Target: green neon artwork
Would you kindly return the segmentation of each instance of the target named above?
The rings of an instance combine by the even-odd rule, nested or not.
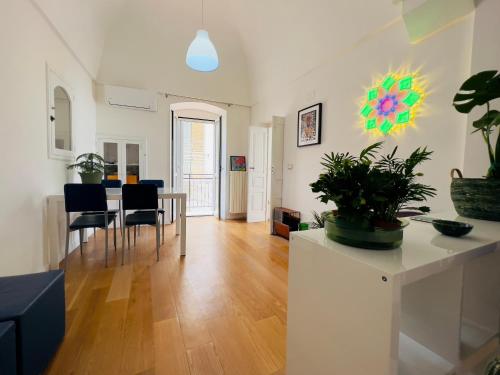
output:
[[[388,134],[390,130],[391,130],[393,126],[392,122],[386,119],[382,124],[380,127],[380,129],[384,134]]]
[[[401,70],[394,72],[390,72],[376,81],[372,86],[368,88],[360,107],[360,113],[364,129],[376,135],[387,135],[395,132],[399,132],[408,126],[414,124],[414,119],[419,113],[419,109],[425,97],[425,93],[422,82],[422,78],[416,73]]]
[[[373,110],[370,106],[366,105],[361,111],[361,113],[364,117],[368,117]]]
[[[366,129],[368,129],[368,130],[376,128],[377,124],[377,122],[375,118],[370,118],[372,119],[367,120],[366,125]]]

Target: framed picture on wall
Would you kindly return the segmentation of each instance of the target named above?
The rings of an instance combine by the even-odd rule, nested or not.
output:
[[[319,103],[312,106],[303,109],[298,112],[297,137],[297,147],[301,147],[319,144],[321,143],[321,136],[322,114],[322,103]]]
[[[231,171],[246,171],[246,160],[245,156],[230,156],[230,165]]]

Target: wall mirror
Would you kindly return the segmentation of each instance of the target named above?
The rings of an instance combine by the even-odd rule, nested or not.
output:
[[[73,98],[70,87],[66,84],[51,70],[47,67],[48,120],[48,150],[49,158],[64,160],[72,160],[74,156],[73,151]]]

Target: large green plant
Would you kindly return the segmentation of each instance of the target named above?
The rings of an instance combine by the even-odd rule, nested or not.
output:
[[[345,153],[337,153],[325,154],[322,160],[324,171],[315,182],[310,185],[314,193],[321,193],[318,197],[323,203],[334,202],[338,210],[338,216],[348,220],[357,222],[364,221],[373,224],[380,221],[391,223],[397,223],[397,212],[414,202],[422,202],[435,195],[435,188],[416,182],[417,177],[423,176],[414,169],[429,158],[432,153],[425,148],[418,148],[406,159],[396,158],[397,146],[391,153],[376,160],[383,142],[378,142],[362,150],[358,157]],[[424,211],[428,211],[428,207],[419,207]]]
[[[487,146],[490,163],[486,178],[500,178],[500,133],[497,139],[494,150],[490,138],[493,131],[500,123],[500,112],[490,108],[490,102],[495,99],[500,98],[500,75],[497,71],[493,70],[491,71],[484,71],[472,76],[463,83],[453,100],[453,105],[459,112],[469,114],[474,107],[486,105],[486,113],[479,119],[473,122],[474,132],[481,132],[484,140]]]
[[[101,172],[102,174],[104,171],[104,159],[100,155],[93,153],[85,153],[78,156],[75,163],[68,166],[67,169],[76,169],[79,174],[89,174]]]

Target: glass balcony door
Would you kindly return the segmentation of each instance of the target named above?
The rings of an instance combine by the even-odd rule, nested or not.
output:
[[[217,163],[216,146],[216,128],[213,121],[206,121],[181,119],[182,147],[182,161],[183,191],[187,193],[187,216],[211,216],[216,213],[217,175],[216,167]]]

